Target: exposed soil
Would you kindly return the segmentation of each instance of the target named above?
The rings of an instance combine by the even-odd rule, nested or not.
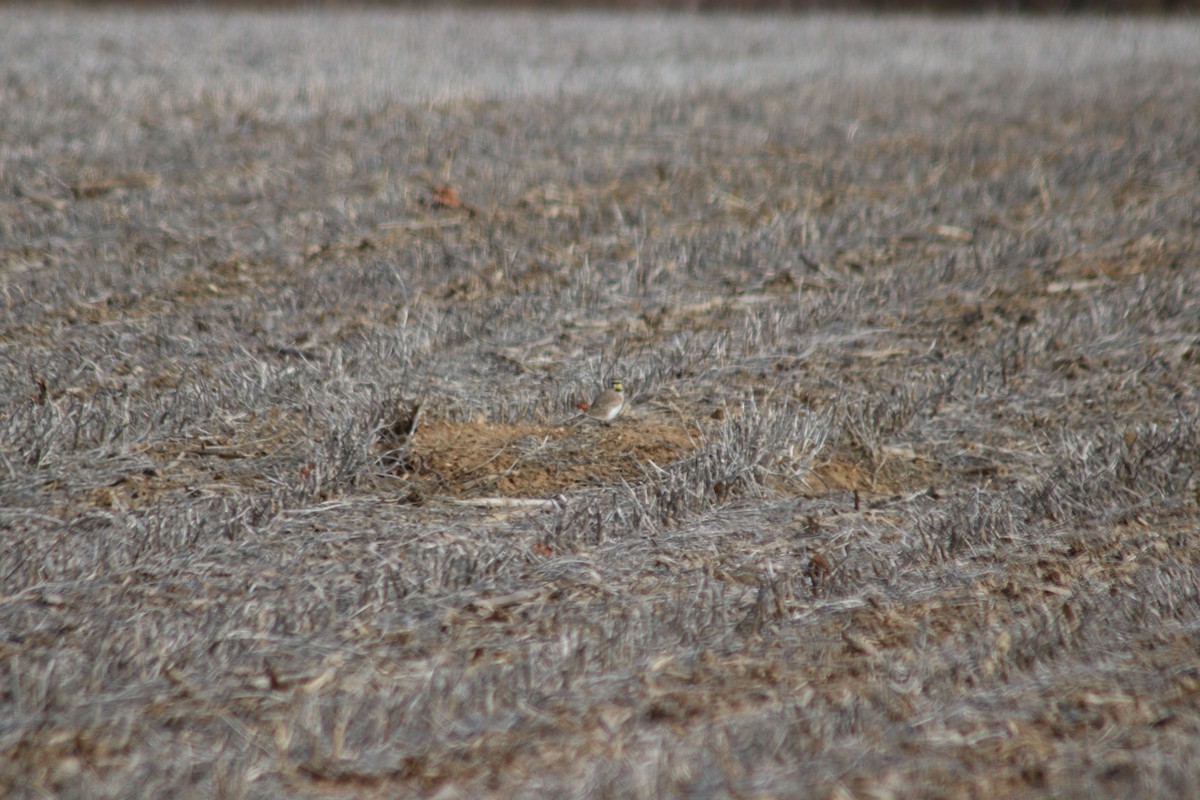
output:
[[[454,497],[502,496],[531,498],[550,497],[566,490],[607,485],[624,480],[641,480],[649,464],[666,466],[695,448],[697,431],[691,435],[681,426],[625,418],[608,425],[591,422],[561,425],[507,425],[483,423],[432,422],[421,426],[406,450],[400,478],[420,495],[446,495]]]

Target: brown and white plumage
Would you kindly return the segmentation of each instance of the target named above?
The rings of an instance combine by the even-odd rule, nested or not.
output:
[[[607,425],[618,416],[625,408],[625,399],[621,380],[613,380],[610,388],[600,392],[588,407],[586,416]]]

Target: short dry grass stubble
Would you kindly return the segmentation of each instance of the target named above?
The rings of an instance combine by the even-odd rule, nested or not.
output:
[[[1200,272],[1197,268],[1197,26],[1189,21],[963,20],[424,13],[148,14],[0,10],[0,107],[0,795],[19,796],[773,795],[810,796],[1184,796],[1197,779],[1197,501]],[[623,379],[633,404],[610,428],[559,425],[614,376]]]

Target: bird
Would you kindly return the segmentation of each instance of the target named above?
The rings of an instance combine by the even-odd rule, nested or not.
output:
[[[624,409],[626,405],[622,383],[619,379],[612,381],[611,387],[599,393],[588,407],[584,415],[606,425],[616,418]]]

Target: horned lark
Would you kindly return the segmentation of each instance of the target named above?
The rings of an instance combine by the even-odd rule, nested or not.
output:
[[[585,415],[607,425],[619,415],[624,409],[626,404],[621,380],[613,380],[610,388],[599,393],[588,407]]]

